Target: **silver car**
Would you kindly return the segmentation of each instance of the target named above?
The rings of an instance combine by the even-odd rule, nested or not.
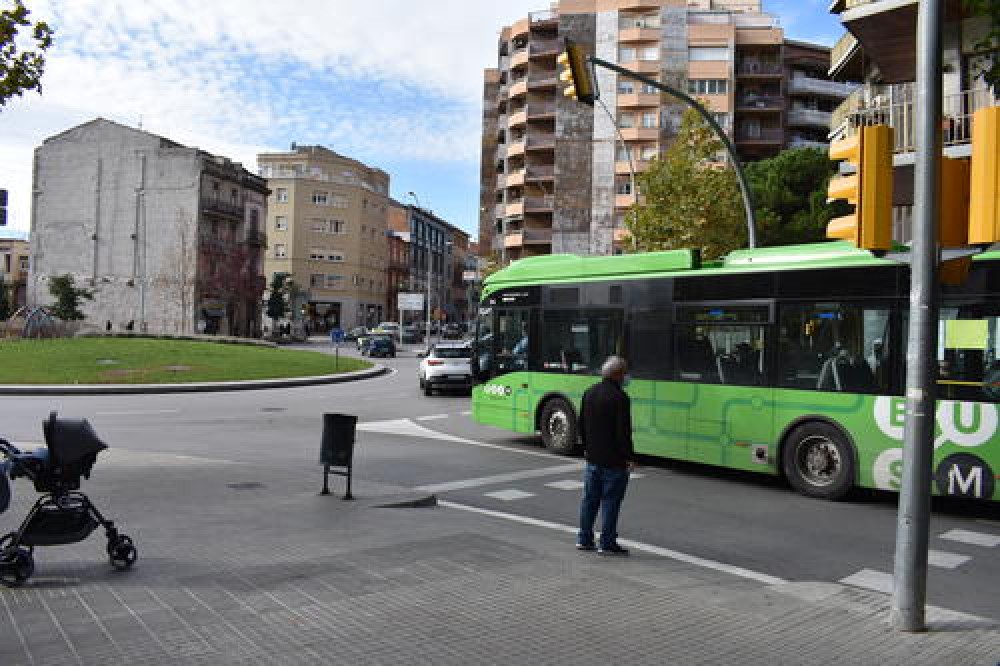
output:
[[[466,343],[451,343],[443,342],[434,346],[418,366],[418,378],[420,387],[429,397],[435,389],[453,388],[468,391],[472,386],[472,376],[470,363],[472,352],[471,347]]]

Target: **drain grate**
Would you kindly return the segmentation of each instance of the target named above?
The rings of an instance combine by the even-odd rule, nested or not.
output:
[[[238,482],[234,483],[229,483],[225,485],[229,488],[241,490],[244,489],[255,489],[266,488],[265,484],[258,482]]]

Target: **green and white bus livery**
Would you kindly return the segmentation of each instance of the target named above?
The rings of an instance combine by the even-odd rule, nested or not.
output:
[[[696,252],[684,250],[609,257],[545,256],[518,261],[486,279],[478,319],[473,363],[479,382],[473,393],[473,418],[478,422],[522,433],[540,432],[547,448],[567,455],[577,450],[576,416],[583,391],[596,381],[601,362],[613,353],[629,361],[635,445],[638,453],[782,475],[802,494],[829,499],[840,499],[854,486],[899,490],[905,404],[903,394],[909,287],[908,266],[837,242],[735,251],[719,262],[700,262]],[[936,494],[999,500],[1000,436],[997,431],[1000,390],[1000,251],[977,255],[962,286],[942,287],[934,471]]]

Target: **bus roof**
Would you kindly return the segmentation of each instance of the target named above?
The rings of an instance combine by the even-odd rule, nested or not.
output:
[[[897,262],[876,257],[869,251],[859,249],[845,241],[735,250],[719,261],[701,262],[698,251],[686,249],[613,256],[546,255],[518,260],[484,280],[484,297],[495,291],[508,287],[593,281],[687,274],[707,275],[759,271],[768,271],[892,264]]]

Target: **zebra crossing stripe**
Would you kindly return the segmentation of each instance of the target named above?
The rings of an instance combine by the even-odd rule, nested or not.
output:
[[[941,534],[939,538],[967,544],[992,548],[1000,545],[1000,536],[996,535],[960,529],[953,529]]]

